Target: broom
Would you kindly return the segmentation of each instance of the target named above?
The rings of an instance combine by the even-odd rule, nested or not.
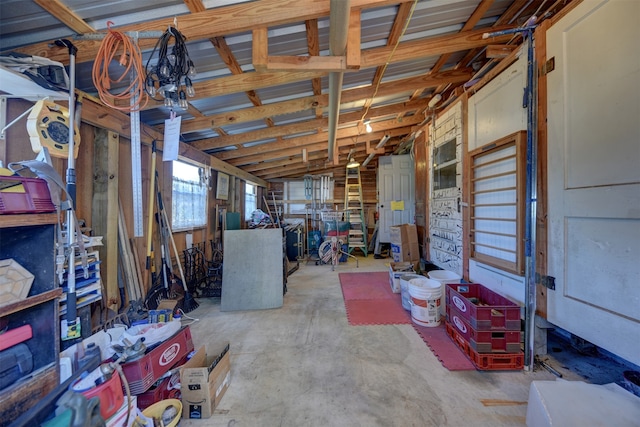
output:
[[[184,293],[182,310],[186,313],[190,312],[198,308],[199,304],[188,290],[185,279],[184,274],[175,242],[172,231],[169,224],[167,215],[165,210],[162,196],[158,186],[157,189],[157,195],[158,203],[161,215],[161,223],[164,223],[164,227],[170,239],[177,263]],[[176,292],[173,288],[175,282],[172,286],[172,292]],[[158,180],[156,178],[156,186]],[[169,259],[171,256],[169,252]]]

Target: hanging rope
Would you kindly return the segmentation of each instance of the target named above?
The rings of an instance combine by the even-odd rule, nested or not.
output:
[[[145,75],[141,52],[136,44],[124,33],[110,29],[113,22],[107,22],[108,31],[99,48],[92,72],[93,81],[102,102],[106,105],[117,110],[137,111],[147,105],[148,99],[145,90]],[[109,66],[114,59],[124,68],[119,77],[113,79],[109,72]],[[111,92],[114,86],[119,86],[122,81],[132,76],[127,87],[116,93]],[[131,99],[136,96],[136,102],[132,104]]]

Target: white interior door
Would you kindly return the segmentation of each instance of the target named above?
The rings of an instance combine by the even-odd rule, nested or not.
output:
[[[380,156],[377,176],[379,213],[379,227],[378,232],[379,242],[386,243],[390,242],[389,226],[414,222],[415,211],[414,166],[413,158],[408,155]]]
[[[566,330],[636,364],[640,364],[640,69],[638,45],[640,38],[640,1],[619,1],[586,0],[547,32],[547,59],[555,58],[555,70],[548,73],[548,124],[549,274],[555,278],[556,290],[548,292],[548,320]]]

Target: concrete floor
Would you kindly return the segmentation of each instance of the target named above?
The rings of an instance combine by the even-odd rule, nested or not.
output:
[[[194,345],[212,347],[224,341],[231,342],[231,385],[211,418],[202,420],[182,420],[180,426],[422,426],[524,426],[530,383],[534,380],[556,380],[555,376],[546,370],[512,372],[450,371],[445,369],[410,325],[352,326],[348,324],[338,276],[339,272],[388,271],[388,259],[359,258],[359,269],[353,259],[341,264],[333,272],[330,265],[300,264],[300,268],[290,276],[283,308],[254,311],[220,312],[220,299],[199,299],[200,307],[187,315],[198,319],[191,326]],[[565,379],[581,379],[578,375],[565,370]]]

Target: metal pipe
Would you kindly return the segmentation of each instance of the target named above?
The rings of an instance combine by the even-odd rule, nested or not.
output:
[[[335,56],[341,56],[345,55],[348,36],[350,9],[350,0],[331,0],[330,5],[330,55]],[[329,75],[329,101],[328,124],[328,157],[329,161],[333,161],[334,152],[336,145],[337,127],[340,110],[340,105],[343,77],[344,72],[331,72]]]
[[[525,318],[525,363],[531,371],[533,370],[535,351],[534,335],[535,329],[536,289],[535,277],[536,267],[536,238],[537,184],[537,140],[535,131],[536,127],[536,101],[534,88],[535,82],[535,73],[533,34],[531,27],[527,27],[526,36],[528,40],[527,51],[527,130],[527,149],[526,204],[527,212],[525,226],[525,238],[527,243],[525,249],[526,264],[527,268],[525,273],[526,283],[526,289],[525,300],[527,307]]]
[[[383,147],[390,138],[390,135],[386,134],[381,138],[381,139],[379,143],[377,144],[376,149],[379,149]],[[376,153],[372,151],[368,156],[362,164],[361,166],[363,167],[367,166],[369,162],[373,159]]]
[[[526,97],[523,107],[527,108],[526,172],[525,209],[525,305],[525,336],[524,341],[525,345],[524,360],[525,368],[531,371],[533,370],[535,351],[534,333],[535,328],[536,292],[535,274],[536,270],[536,233],[537,189],[537,154],[536,125],[536,109],[537,105],[535,95],[535,66],[533,37],[536,21],[535,16],[528,20],[525,27],[483,34],[483,39],[499,35],[520,33],[527,41],[527,78]]]
[[[66,214],[67,240],[69,251],[67,265],[67,313],[66,315],[68,330],[76,329],[76,325],[77,313],[76,308],[77,302],[75,272],[75,250],[76,228],[74,212],[76,197],[76,180],[74,151],[75,135],[75,60],[77,49],[68,39],[62,39],[55,42],[56,46],[65,47],[68,49],[70,59],[69,72],[69,103],[68,107],[69,115],[68,148],[68,154],[66,176],[66,188],[69,199],[69,205]]]

